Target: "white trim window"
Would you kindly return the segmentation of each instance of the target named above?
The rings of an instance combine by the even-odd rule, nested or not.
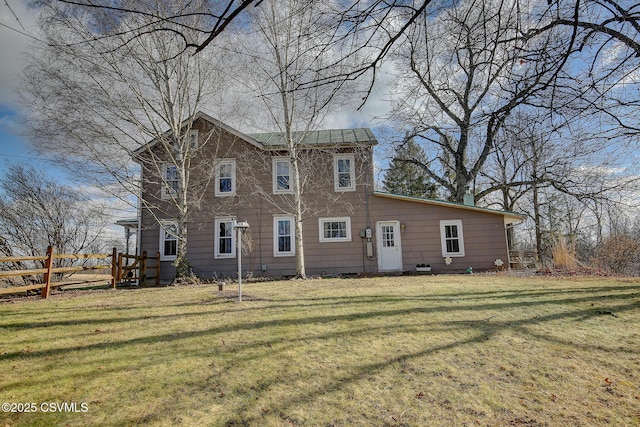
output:
[[[463,257],[465,254],[462,223],[462,220],[440,220],[440,226],[442,253],[442,257]]]
[[[193,150],[197,149],[199,146],[199,134],[197,129],[192,129],[189,133],[189,141],[190,149]]]
[[[178,194],[179,182],[178,170],[176,165],[172,163],[162,163],[162,168],[161,199],[166,200],[173,196],[174,197]]]
[[[235,222],[233,218],[216,218],[215,221],[214,236],[215,240],[214,247],[214,259],[236,258],[236,241],[233,226]]]
[[[189,145],[189,150],[196,150],[198,147],[198,140],[199,142],[198,135],[198,129],[193,129],[186,135],[182,136],[182,138],[185,138]],[[175,153],[180,153],[181,149],[180,150],[181,145],[179,144],[177,139],[174,136],[174,142],[173,147]]]
[[[274,157],[272,160],[273,188],[273,194],[290,194],[294,191],[291,186],[291,163],[289,158],[285,157]]]
[[[160,222],[159,235],[159,243],[160,261],[172,261],[177,258],[178,246],[178,226],[177,222],[169,220]]]
[[[274,256],[276,257],[295,256],[295,244],[294,221],[294,216],[276,216],[274,219]]]
[[[336,192],[351,191],[355,191],[356,187],[355,182],[355,158],[353,154],[342,154],[338,155],[334,155],[334,188]]]
[[[216,171],[215,180],[215,196],[221,197],[226,196],[233,196],[236,192],[236,159],[224,159],[215,164]]]
[[[319,237],[320,242],[345,242],[352,241],[350,217],[334,217],[332,218],[319,218]]]

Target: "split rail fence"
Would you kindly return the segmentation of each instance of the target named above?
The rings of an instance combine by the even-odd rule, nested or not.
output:
[[[118,284],[135,281],[142,285],[152,281],[156,286],[160,284],[160,254],[156,253],[156,257],[149,257],[145,251],[140,256],[118,253],[115,247],[111,254],[55,254],[51,245],[44,256],[6,257],[0,259],[0,281],[17,277],[29,276],[33,277],[42,276],[41,282],[20,286],[12,286],[0,289],[0,295],[40,290],[42,298],[49,298],[52,288],[69,285],[78,285],[96,283],[108,281],[111,288],[116,289]],[[103,278],[95,279],[84,279],[72,282],[66,281],[54,281],[55,276],[83,272],[93,272],[109,270],[109,275]],[[69,266],[63,266],[55,267],[54,260],[67,259],[72,261],[93,259],[98,261],[95,265]],[[15,268],[22,266],[24,262],[40,263],[44,268]],[[6,269],[5,264],[12,264],[14,269]],[[128,266],[129,260],[133,260],[132,264]],[[149,274],[150,270],[155,274]],[[154,261],[150,265],[149,261]]]

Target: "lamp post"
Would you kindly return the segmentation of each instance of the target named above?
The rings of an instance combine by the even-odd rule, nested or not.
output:
[[[242,302],[242,264],[241,260],[242,252],[242,236],[249,227],[249,223],[244,221],[242,222],[236,222],[232,227],[237,230],[237,248],[238,270],[238,276],[239,298],[239,302]]]

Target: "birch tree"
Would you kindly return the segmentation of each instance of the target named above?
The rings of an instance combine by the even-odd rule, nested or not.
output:
[[[215,134],[198,135],[197,141],[192,140],[193,115],[210,102],[217,86],[216,71],[212,66],[213,49],[205,55],[195,55],[185,50],[183,37],[198,23],[198,11],[207,5],[203,2],[182,6],[179,1],[145,3],[150,15],[188,15],[176,22],[173,30],[145,15],[121,15],[106,9],[85,9],[51,2],[42,11],[43,38],[48,42],[46,46],[36,45],[27,67],[24,100],[33,115],[28,123],[35,148],[65,165],[83,180],[97,180],[103,188],[112,190],[129,201],[131,195],[139,195],[140,185],[154,185],[163,189],[142,200],[143,206],[158,219],[170,217],[177,221],[178,254],[176,264],[185,264],[187,250],[187,232],[193,209],[197,210],[204,190],[214,174],[212,163],[194,162],[199,153],[217,143]],[[134,158],[141,168],[131,162]],[[194,175],[201,181],[193,182]]]
[[[319,79],[318,71],[333,52],[324,50],[328,26],[321,5],[307,0],[290,0],[284,1],[264,0],[258,9],[253,11],[251,23],[256,37],[246,36],[244,30],[240,36],[247,61],[243,67],[251,73],[245,76],[245,81],[251,94],[258,97],[264,115],[257,114],[261,127],[276,131],[282,136],[277,153],[286,160],[281,167],[289,168],[288,179],[283,188],[283,195],[274,197],[270,188],[266,190],[260,185],[255,185],[256,191],[277,210],[294,216],[296,269],[297,277],[306,278],[303,232],[303,223],[306,218],[328,210],[339,196],[328,181],[318,181],[318,177],[328,176],[326,161],[333,148],[330,144],[320,147],[310,147],[307,140],[310,132],[318,128],[328,113],[340,102],[341,84],[301,86],[305,83]],[[267,159],[268,163],[262,169],[271,170],[271,159]]]

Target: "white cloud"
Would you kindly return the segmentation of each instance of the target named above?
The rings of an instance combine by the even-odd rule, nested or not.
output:
[[[0,104],[12,105],[16,102],[15,88],[19,85],[24,65],[23,54],[33,40],[28,36],[22,33],[33,35],[37,34],[37,13],[23,1],[9,0],[0,4],[0,40]]]

